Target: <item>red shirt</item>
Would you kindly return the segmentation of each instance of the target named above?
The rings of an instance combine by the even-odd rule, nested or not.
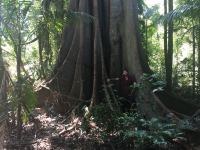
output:
[[[135,82],[136,84],[136,80],[134,76],[132,77],[128,75],[122,75],[122,77],[120,79],[120,85],[119,90],[120,96],[125,97],[133,95],[132,94],[132,88],[131,90],[130,85],[134,84]]]

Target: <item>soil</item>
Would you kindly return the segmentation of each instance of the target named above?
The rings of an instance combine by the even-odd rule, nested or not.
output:
[[[17,136],[17,131],[15,127],[9,129],[10,133],[7,134],[9,135],[2,145],[5,147],[0,147],[0,149],[11,150],[128,150],[133,148],[126,147],[126,148],[121,145],[117,145],[116,138],[112,137],[105,142],[101,138],[99,134],[100,129],[99,129],[94,122],[89,122],[90,132],[83,131],[82,124],[82,119],[78,117],[72,117],[62,116],[57,114],[53,111],[49,109],[47,112],[45,109],[40,108],[36,108],[32,114],[32,116],[35,118],[23,125],[23,130],[22,134],[21,139],[17,139],[16,134]],[[184,146],[187,150],[191,150],[191,148],[194,150],[200,150],[200,146],[193,144],[189,143]],[[179,148],[176,150],[184,150]],[[194,137],[197,139],[199,137]],[[191,136],[191,134],[188,135]]]
[[[4,143],[4,149],[11,150],[91,150],[112,150],[112,145],[102,142],[99,138],[97,134],[91,132],[91,134],[86,134],[86,132],[81,129],[81,118],[75,118],[70,121],[66,120],[66,116],[56,115],[51,114],[53,113],[47,113],[43,108],[37,108],[34,112],[34,121],[29,122],[23,125],[23,130],[21,140],[17,139],[16,135],[16,128],[10,129],[11,132],[9,137]],[[93,127],[96,128],[94,123]]]

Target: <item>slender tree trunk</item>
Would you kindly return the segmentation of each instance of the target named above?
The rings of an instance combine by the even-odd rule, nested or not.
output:
[[[193,56],[192,54],[193,58],[193,74],[192,87],[193,91],[192,89],[193,97],[194,98],[195,97],[196,87],[196,55],[195,57],[196,53],[196,48],[195,33],[195,28],[193,28],[192,36],[193,38]]]
[[[50,31],[48,25],[48,19],[52,16],[48,15],[50,14],[50,4],[53,2],[49,1],[44,1],[43,5],[44,9],[43,11],[44,21],[40,22],[38,25],[38,38],[39,38],[38,42],[39,54],[39,58],[41,74],[42,78],[46,78],[47,73],[48,69],[52,64],[53,51],[52,50],[52,44],[50,38]],[[64,17],[63,15],[64,1],[62,0],[58,0],[54,2],[56,6],[56,10],[55,17],[60,19],[57,20],[62,20],[59,18]],[[57,40],[61,39],[57,36],[58,33],[56,33],[55,32]],[[55,43],[56,49],[57,47],[58,41],[54,40],[56,41]],[[59,7],[58,5],[59,2]],[[63,13],[60,13],[61,12]]]
[[[46,30],[44,31],[45,33],[43,37],[44,47],[45,57],[44,64],[44,68],[46,68],[46,71],[47,71],[49,67],[52,63],[52,51],[50,39],[50,33],[48,29],[48,27],[45,23],[44,29]],[[47,73],[47,72],[45,72],[45,76]]]
[[[21,103],[21,99],[22,101],[21,96],[22,96],[21,94],[22,90],[21,83],[22,85],[21,80],[21,48],[22,47],[18,46],[17,51],[17,95],[18,103],[17,118],[17,123],[18,129],[17,136],[20,140],[21,136],[22,127],[21,112],[22,108]]]
[[[2,49],[2,37],[0,34],[0,95],[1,111],[0,109],[1,116],[5,117],[4,115],[5,111],[9,111],[7,109],[7,89],[6,84],[7,84],[5,80],[5,71],[3,62]],[[0,149],[4,149],[4,143],[5,137],[4,137],[6,134],[6,126],[5,121],[1,121],[0,126]],[[2,0],[0,0],[0,12],[3,10],[1,10],[2,6]],[[2,25],[1,19],[0,19],[0,27],[1,29]],[[0,14],[0,18],[1,18],[1,14]],[[2,119],[1,117],[0,119]]]
[[[167,63],[168,65],[167,61],[168,49],[167,41],[168,43],[168,37],[167,39],[168,35],[167,37],[168,33],[168,32],[167,28],[168,30],[167,26],[168,28],[167,22],[166,20],[164,23],[164,50],[165,64],[165,72],[167,72]],[[169,1],[165,0],[164,1],[164,15],[166,15],[168,11],[167,10],[168,6],[167,8],[167,2]],[[167,76],[168,75],[165,75],[165,79]],[[167,82],[167,79],[166,80]]]
[[[39,58],[40,70],[40,76],[41,78],[45,78],[46,77],[45,74],[43,62],[43,43],[42,38],[39,32],[38,38],[39,36],[38,41],[39,54]]]
[[[4,72],[5,68],[4,69],[3,59],[2,46],[2,36],[0,36],[0,86],[1,84],[1,80],[3,77]],[[0,0],[0,12],[1,12],[1,6],[2,8],[1,4],[2,6],[2,1]],[[0,29],[2,27],[2,23],[0,19]],[[0,16],[1,19],[1,17],[1,13]]]
[[[145,19],[145,29],[146,41],[146,52],[148,49],[148,28],[147,25],[148,27],[147,23],[147,19]]]
[[[64,12],[65,1],[63,0],[56,0],[55,3],[56,8],[56,12],[55,15],[56,13],[56,18],[59,22],[59,23],[63,24],[64,22],[64,16],[65,10]],[[56,48],[54,49],[59,49],[60,48],[61,40],[61,33],[55,33]]]
[[[0,98],[1,108],[0,113],[1,115],[0,120],[1,118],[0,129],[0,149],[4,149],[5,139],[7,128],[8,119],[4,120],[4,116],[6,119],[9,111],[8,106],[8,97],[7,93],[8,87],[8,82],[7,75],[5,71],[5,68],[3,60],[2,43],[2,37],[0,34]],[[2,12],[2,0],[0,0],[0,12]],[[2,28],[2,24],[1,19],[0,19],[0,29]],[[1,14],[0,13],[0,18],[1,18],[2,18]]]
[[[200,17],[199,19],[199,26],[197,30],[197,42],[198,50],[197,48],[198,54],[198,64],[197,62],[198,68],[198,73],[197,77],[198,81],[198,92],[200,92]]]
[[[21,61],[22,63],[21,54],[22,46],[22,42],[21,27],[22,27],[21,22],[21,5],[19,1],[17,21],[18,28],[17,33],[18,31],[18,43],[16,44],[19,44],[15,46],[16,50],[16,58],[17,64],[16,68],[17,72],[17,96],[18,102],[17,119],[17,138],[19,139],[21,138],[22,124],[21,114],[22,108],[21,101],[22,101],[21,97],[22,99],[22,85],[21,68]]]
[[[21,85],[22,87],[21,78],[22,80],[21,75],[21,45],[20,47],[21,40],[21,36],[19,33],[18,41],[19,39],[19,44],[17,48],[17,92],[18,106],[17,115],[17,119],[18,131],[17,136],[20,140],[21,136],[22,125],[21,114],[21,110],[22,108],[21,103],[22,99],[21,98],[22,94],[21,96],[22,92],[22,88]]]
[[[173,90],[172,89],[172,82],[173,66],[173,22],[171,19],[168,24],[168,45],[167,60],[166,73],[167,89],[169,91]],[[168,3],[169,8],[169,12],[173,10],[173,0],[169,0]]]
[[[7,78],[7,74],[4,64],[3,57],[2,42],[2,37],[0,34],[0,101],[2,108],[0,111],[0,112],[3,116],[6,113],[8,113],[8,108],[7,93],[7,83],[8,85],[7,81],[8,82]],[[2,11],[2,0],[0,0],[0,12]],[[0,19],[0,28],[2,27],[2,23]],[[0,16],[1,19],[1,17],[1,13]]]
[[[52,51],[50,39],[50,35],[48,27],[46,23],[46,22],[39,24],[40,28],[38,30],[38,36],[39,40],[38,40],[39,56],[40,68],[41,76],[42,78],[46,78],[47,72],[47,71],[49,67],[52,63]]]

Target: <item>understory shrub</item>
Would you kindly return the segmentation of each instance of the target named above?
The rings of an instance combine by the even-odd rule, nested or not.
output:
[[[110,110],[108,106],[105,105],[107,104],[101,104],[99,105],[94,107],[91,112],[92,116],[92,120],[96,123],[98,127],[103,129],[99,131],[103,137],[103,139],[104,139],[109,136],[113,136],[117,137],[119,143],[123,144],[126,148],[132,148],[137,150],[150,149],[168,149],[173,146],[174,142],[175,141],[180,140],[178,141],[185,140],[185,139],[182,132],[177,128],[176,124],[173,124],[173,123],[166,120],[162,120],[155,118],[147,119],[142,115],[137,112],[132,112],[122,113]]]
[[[122,140],[126,143],[126,141],[132,141],[135,149],[142,150],[142,149],[151,148],[158,149],[162,148],[164,149],[168,149],[175,140],[185,140],[184,136],[183,138],[183,134],[176,126],[176,124],[171,123],[167,121],[160,120],[156,118],[147,119],[138,113],[124,113],[122,117],[118,118],[118,128],[119,134]]]
[[[96,123],[98,127],[102,128],[105,132],[109,134],[110,133],[111,133],[115,132],[118,124],[118,118],[119,118],[121,114],[122,116],[121,112],[117,111],[112,111],[109,106],[103,103],[101,104],[100,104],[94,107],[91,111],[92,116],[92,120]]]

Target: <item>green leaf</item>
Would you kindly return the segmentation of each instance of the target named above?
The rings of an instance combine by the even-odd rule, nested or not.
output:
[[[23,99],[26,105],[29,110],[30,111],[35,108],[37,101],[36,94],[35,94],[32,86],[28,84],[24,85],[23,89],[24,95]]]
[[[160,132],[165,136],[168,136],[170,137],[174,134],[168,130]]]

